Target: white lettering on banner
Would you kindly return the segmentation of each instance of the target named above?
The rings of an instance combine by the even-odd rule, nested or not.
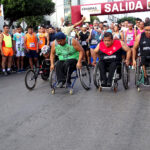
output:
[[[129,9],[130,11],[135,9],[135,3],[134,2],[130,2],[129,5]]]
[[[126,2],[124,3],[120,2],[119,4],[115,3],[113,5],[109,4],[105,4],[104,7],[106,13],[117,12],[131,11],[140,9],[143,10],[144,9],[141,1],[134,2],[130,1],[132,2]],[[124,4],[126,5],[123,5]]]
[[[125,8],[124,10],[121,2],[120,4],[120,11],[125,11]]]
[[[119,8],[118,8],[117,4],[114,4],[113,7],[112,12],[116,11],[119,12]]]
[[[111,5],[112,4],[107,4],[103,7],[105,8],[105,12],[109,12],[107,13],[111,12],[111,7],[110,9]]]
[[[140,0],[139,2],[138,0],[135,10],[139,9],[143,9],[143,6]]]

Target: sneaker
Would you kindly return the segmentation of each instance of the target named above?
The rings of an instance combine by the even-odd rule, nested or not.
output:
[[[71,87],[71,83],[69,82],[67,82],[66,87]]]
[[[64,83],[63,82],[59,82],[57,85],[57,88],[63,88]]]
[[[111,87],[113,85],[109,82],[107,82],[107,87]]]
[[[102,87],[107,87],[107,82],[106,81],[102,81],[101,84]]]
[[[2,75],[7,76],[8,75],[6,71],[2,73],[4,74]]]
[[[11,71],[7,71],[7,74],[10,75],[11,73]]]
[[[145,77],[144,79],[144,83],[145,85],[149,85],[149,81],[148,77]]]
[[[16,71],[19,73],[21,73],[22,72],[20,68],[19,70]]]

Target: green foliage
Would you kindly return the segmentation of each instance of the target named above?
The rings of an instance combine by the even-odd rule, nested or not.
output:
[[[128,21],[133,23],[134,24],[135,24],[136,18],[134,17],[125,17],[118,20],[119,25],[121,22]]]
[[[11,24],[15,21],[21,18],[29,17],[33,18],[30,16],[38,16],[49,15],[55,11],[55,5],[52,1],[52,0],[21,0],[0,0],[0,3],[4,5],[4,15],[5,19],[10,21],[10,25]]]
[[[27,16],[29,17],[22,18],[17,21],[17,25],[20,25],[22,21],[25,21],[28,26],[32,26],[36,29],[34,30],[37,30],[37,27],[42,24],[45,24],[45,21],[44,16]]]
[[[94,20],[96,20],[100,22],[99,18],[96,16],[90,16],[91,20],[90,24],[93,24]]]

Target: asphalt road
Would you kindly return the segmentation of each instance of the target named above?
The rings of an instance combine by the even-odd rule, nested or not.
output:
[[[38,79],[36,87],[33,91],[28,91],[25,86],[24,81],[25,73],[16,74],[6,77],[0,77],[0,150],[150,150],[150,88],[142,88],[142,92],[138,93],[134,85],[134,77],[133,72],[131,78],[130,89],[126,91],[124,90],[121,82],[120,82],[118,91],[116,94],[110,90],[105,90],[101,93],[92,86],[92,89],[88,92],[83,89],[78,81],[75,86],[75,92],[72,96],[65,90],[57,90],[55,95],[51,95],[49,87],[49,83]]]

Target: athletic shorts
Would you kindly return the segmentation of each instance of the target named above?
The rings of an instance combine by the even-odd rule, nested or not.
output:
[[[147,58],[147,56],[141,56],[141,65],[146,65],[150,64],[150,58]]]
[[[90,49],[94,49],[98,46],[96,45],[92,45],[91,44]]]
[[[16,56],[17,57],[24,57],[25,55],[24,51],[17,51]]]
[[[81,47],[85,50],[83,51],[89,51],[89,47],[87,46],[83,46]]]
[[[129,48],[133,48],[133,46],[128,46]]]
[[[38,58],[38,52],[37,54],[36,50],[28,50],[30,51],[26,53],[26,56],[29,58]]]
[[[14,53],[12,48],[2,47],[2,49],[4,56],[8,57],[9,56],[13,56]]]

